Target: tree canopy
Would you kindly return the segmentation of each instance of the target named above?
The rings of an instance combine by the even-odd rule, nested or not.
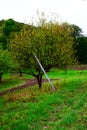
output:
[[[40,61],[46,72],[48,72],[51,68],[56,66],[60,68],[63,66],[68,65],[73,63],[75,59],[74,56],[73,42],[73,38],[71,34],[71,28],[67,25],[69,24],[65,25],[62,24],[49,22],[50,23],[44,23],[41,27],[41,25],[37,27],[32,27],[31,31],[26,25],[21,31],[21,32],[16,35],[14,40],[12,42],[11,40],[10,48],[12,52],[15,56],[19,62],[21,67],[23,71],[32,75],[37,78],[39,85],[39,87],[41,87],[42,79],[43,72],[42,71],[35,59],[33,55],[33,51],[34,52]]]
[[[81,65],[82,64],[87,64],[87,37],[79,37],[78,40],[78,45],[76,47],[77,53],[76,54]]]
[[[9,42],[9,40],[10,34],[13,33],[18,32],[22,29],[24,24],[23,23],[19,23],[15,21],[12,19],[7,19],[9,20],[4,20],[0,21],[0,43],[5,51],[5,48],[6,50]]]

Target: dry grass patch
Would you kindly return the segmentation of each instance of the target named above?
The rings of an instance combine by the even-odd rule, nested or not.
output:
[[[44,83],[42,88],[43,89],[39,90],[38,85],[36,85],[32,87],[26,88],[17,92],[15,92],[9,93],[4,95],[4,98],[7,99],[5,100],[9,102],[20,101],[26,101],[24,102],[29,101],[37,101],[35,100],[36,98],[36,97],[45,93],[53,93],[54,92],[49,84],[50,83]],[[53,83],[56,84],[54,86],[56,90],[59,89],[60,86],[58,82]]]

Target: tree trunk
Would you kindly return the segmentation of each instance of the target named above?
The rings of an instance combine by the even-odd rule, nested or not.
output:
[[[37,77],[38,86],[39,84],[39,89],[43,88],[42,87],[42,75],[41,74],[37,75],[36,79]]]
[[[3,73],[0,73],[0,84],[1,82]]]
[[[64,71],[66,75],[67,73],[67,66],[65,64]]]
[[[19,76],[22,77],[23,76],[22,71],[19,71]]]
[[[65,73],[66,75],[67,73],[67,68],[64,69]]]

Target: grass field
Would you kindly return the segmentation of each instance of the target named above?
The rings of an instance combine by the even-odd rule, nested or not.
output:
[[[6,90],[10,88],[18,86],[24,84],[25,81],[17,75],[18,76],[12,76],[9,74],[5,74],[2,79],[2,81],[0,85],[0,92],[4,90]]]
[[[87,130],[87,71],[79,71],[69,70],[66,74],[62,71],[56,69],[52,69],[48,74],[50,78],[52,78],[56,79],[53,83],[56,89],[56,91],[52,93],[51,87],[50,89],[49,83],[45,83],[44,82],[42,91],[39,91],[37,85],[23,89],[24,90],[17,91],[13,93],[9,93],[4,95],[0,97],[0,130]],[[6,83],[2,84],[4,90],[5,89],[5,84]],[[11,81],[10,79],[9,83],[9,85]]]

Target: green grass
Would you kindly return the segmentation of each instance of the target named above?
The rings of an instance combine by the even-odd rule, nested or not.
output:
[[[14,77],[9,74],[5,74],[2,79],[2,82],[0,84],[0,92],[4,90],[8,90],[7,89],[11,88],[24,84],[25,81],[23,79],[16,75],[15,77],[14,75]]]
[[[86,130],[87,128],[87,76],[87,72],[82,73],[75,71],[71,71],[70,69],[66,75],[63,71],[54,70],[50,70],[52,71],[48,73],[50,78],[55,78],[59,79],[53,82],[53,83],[56,88],[56,92],[52,92],[49,83],[44,83],[43,86],[43,90],[41,91],[38,90],[38,86],[36,84],[36,86],[12,93],[6,94],[4,96],[0,97],[0,117],[1,115],[0,124],[0,130],[49,130]]]

